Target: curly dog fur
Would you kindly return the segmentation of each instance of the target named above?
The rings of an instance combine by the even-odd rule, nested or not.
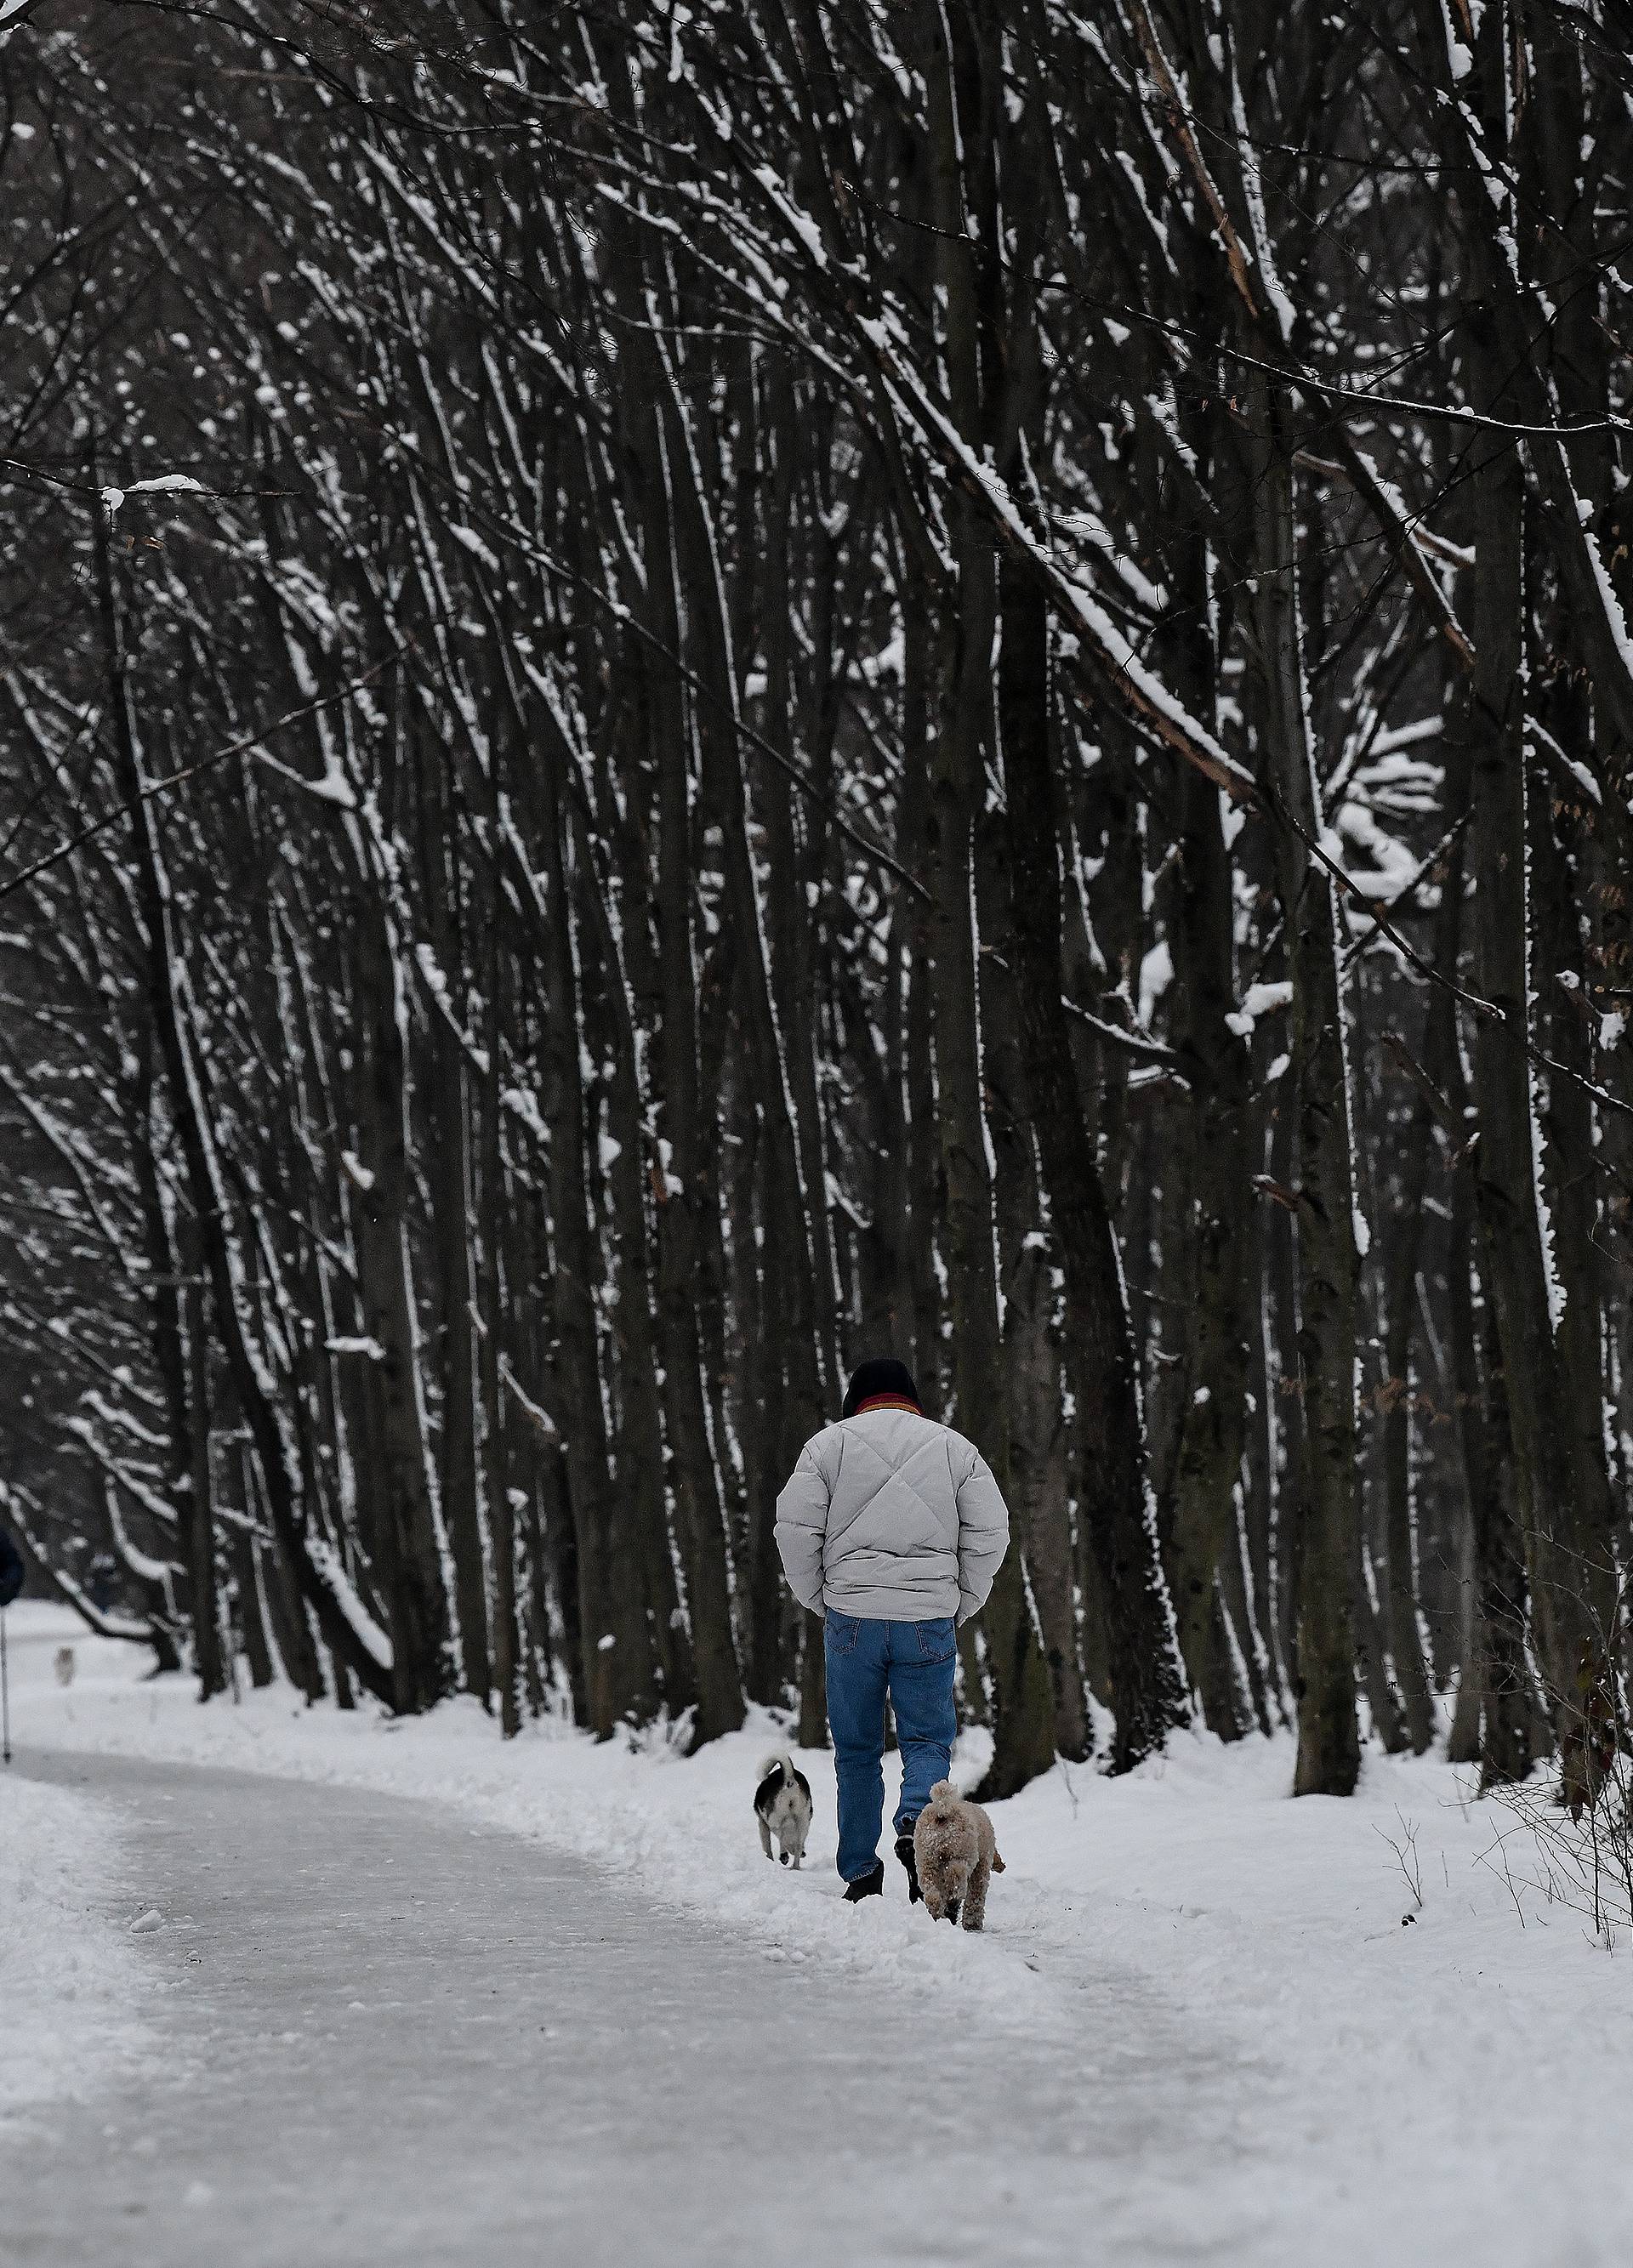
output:
[[[990,1874],[1005,1870],[990,1818],[981,1806],[960,1795],[949,1780],[935,1784],[913,1831],[918,1876],[925,1904],[933,1919],[948,1918],[957,1925],[961,1916],[966,1932],[982,1929]]]

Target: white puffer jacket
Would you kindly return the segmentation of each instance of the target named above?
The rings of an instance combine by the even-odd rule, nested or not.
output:
[[[984,1606],[1008,1546],[1009,1516],[994,1476],[972,1444],[960,1434],[900,1405],[867,1410],[826,1428],[809,1440],[777,1503],[775,1535],[788,1585],[803,1607],[868,1619],[922,1620],[952,1616],[965,1622]]]

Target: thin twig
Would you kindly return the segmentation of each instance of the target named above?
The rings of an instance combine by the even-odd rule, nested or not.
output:
[[[292,724],[343,703],[379,678],[410,649],[410,639],[334,694],[307,703],[196,762],[144,786],[138,796],[94,820],[0,886],[0,902],[44,873],[73,855],[88,842],[130,817],[136,808],[226,761],[251,751]]]

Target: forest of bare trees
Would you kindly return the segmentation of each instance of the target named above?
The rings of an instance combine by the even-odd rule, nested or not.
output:
[[[1489,1783],[1559,1751],[1567,1793],[1591,1790],[1620,1707],[1633,1341],[1629,947],[1633,8],[1616,0],[468,0],[344,7],[319,0],[14,0],[0,9],[4,482],[0,686],[0,1513],[58,1592],[219,1694],[241,1678],[414,1712],[464,1691],[506,1732],[553,1708],[603,1734],[665,1719],[704,1742],[772,1703],[822,1737],[822,1647],[779,1581],[774,1492],[861,1355],[895,1351],[1001,1476],[1022,1540],[964,1652],[964,1708],[994,1727],[994,1793],[1067,1755],[1127,1768],[1194,1714],[1226,1739],[1297,1725],[1297,1789],[1348,1793],[1366,1739],[1478,1761]]]

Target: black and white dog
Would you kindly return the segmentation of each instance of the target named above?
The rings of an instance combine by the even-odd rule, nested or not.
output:
[[[801,1866],[811,1823],[812,1808],[809,1784],[786,1752],[771,1755],[763,1761],[754,1803],[763,1850],[769,1859],[772,1855],[772,1837],[776,1838],[781,1865]]]

